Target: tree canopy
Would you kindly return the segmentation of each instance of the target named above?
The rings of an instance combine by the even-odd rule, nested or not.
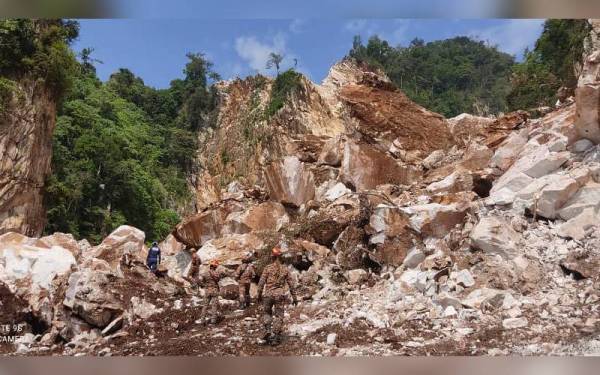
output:
[[[426,43],[422,39],[414,38],[408,46],[392,46],[386,41],[374,36],[364,45],[360,37],[356,35],[349,56],[383,69],[390,79],[413,100],[427,108],[449,117],[465,112],[483,115],[501,112],[507,110],[506,95],[510,89],[509,78],[514,61],[514,57],[500,51],[494,46],[465,37],[459,37]]]

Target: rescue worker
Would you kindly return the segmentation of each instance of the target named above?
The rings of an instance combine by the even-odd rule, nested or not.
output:
[[[219,307],[218,303],[219,291],[219,281],[223,278],[229,276],[229,273],[223,268],[219,266],[218,260],[211,260],[208,271],[204,273],[200,276],[200,280],[204,287],[205,293],[204,303],[201,314],[201,319],[205,325],[208,321],[212,324],[216,324],[219,317]],[[208,312],[209,317],[206,316]]]
[[[197,286],[198,283],[199,271],[200,266],[201,262],[200,258],[197,254],[196,252],[192,252],[191,259],[191,266],[187,276],[182,277],[193,286]]]
[[[238,282],[239,288],[239,308],[244,309],[248,307],[250,303],[250,288],[252,280],[256,277],[256,270],[254,264],[252,263],[253,257],[253,253],[247,253],[242,260],[242,264],[237,268],[235,276]]]
[[[286,301],[286,295],[285,286],[288,285],[289,289],[294,305],[297,305],[297,299],[295,291],[295,286],[288,268],[281,262],[281,248],[275,247],[272,251],[272,263],[266,266],[261,276],[258,286],[258,300],[263,302],[263,325],[265,330],[263,338],[266,341],[274,345],[280,343],[283,329],[284,305]]]
[[[147,265],[150,270],[155,274],[161,262],[161,251],[159,247],[157,242],[153,242],[151,247],[148,252],[147,259]]]

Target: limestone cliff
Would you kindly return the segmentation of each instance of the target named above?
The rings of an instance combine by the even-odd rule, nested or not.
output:
[[[45,212],[43,204],[43,189],[45,180],[50,172],[52,149],[52,133],[55,126],[56,110],[54,99],[42,83],[21,79],[7,95],[0,119],[0,233],[15,231],[31,236],[38,236],[42,233],[45,223]]]

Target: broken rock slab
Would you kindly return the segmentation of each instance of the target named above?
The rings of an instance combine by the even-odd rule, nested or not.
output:
[[[504,329],[513,329],[526,327],[528,325],[528,321],[525,317],[522,317],[518,318],[508,318],[503,320],[502,325]]]
[[[499,255],[506,259],[514,258],[518,253],[518,244],[521,239],[520,234],[513,229],[507,221],[494,216],[490,216],[481,219],[471,233],[470,238],[472,242],[472,246],[485,252]]]
[[[558,228],[558,232],[559,236],[567,238],[572,238],[576,240],[581,240],[586,236],[586,232],[591,228],[600,224],[600,205],[595,207],[590,207],[583,210],[580,214],[564,223]]]
[[[375,189],[378,185],[389,184],[403,185],[414,182],[420,178],[420,173],[415,168],[402,166],[393,158],[385,153],[368,144],[358,143],[348,141],[345,145],[343,159],[340,172],[340,179],[348,186],[352,187],[357,190],[368,190]]]
[[[222,232],[222,235],[231,234],[239,234],[248,233],[254,231],[278,231],[290,222],[290,220],[285,208],[280,202],[268,201],[252,207],[244,211],[236,211],[229,214],[225,220]]]
[[[282,161],[273,163],[266,167],[264,172],[270,198],[283,204],[295,207],[299,207],[303,204],[311,200],[315,197],[315,184],[313,175],[297,157],[293,156],[286,156]]]
[[[587,184],[577,191],[562,207],[558,213],[558,216],[562,219],[567,221],[579,215],[587,208],[591,208],[600,205],[600,184],[592,181]]]

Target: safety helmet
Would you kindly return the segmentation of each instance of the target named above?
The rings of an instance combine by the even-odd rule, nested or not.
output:
[[[277,246],[273,248],[272,251],[271,255],[275,257],[279,257],[282,253],[280,248]]]
[[[215,267],[217,267],[219,265],[219,261],[216,259],[214,259],[210,261],[209,265]]]
[[[152,246],[158,246],[158,244],[155,240],[152,244]]]

